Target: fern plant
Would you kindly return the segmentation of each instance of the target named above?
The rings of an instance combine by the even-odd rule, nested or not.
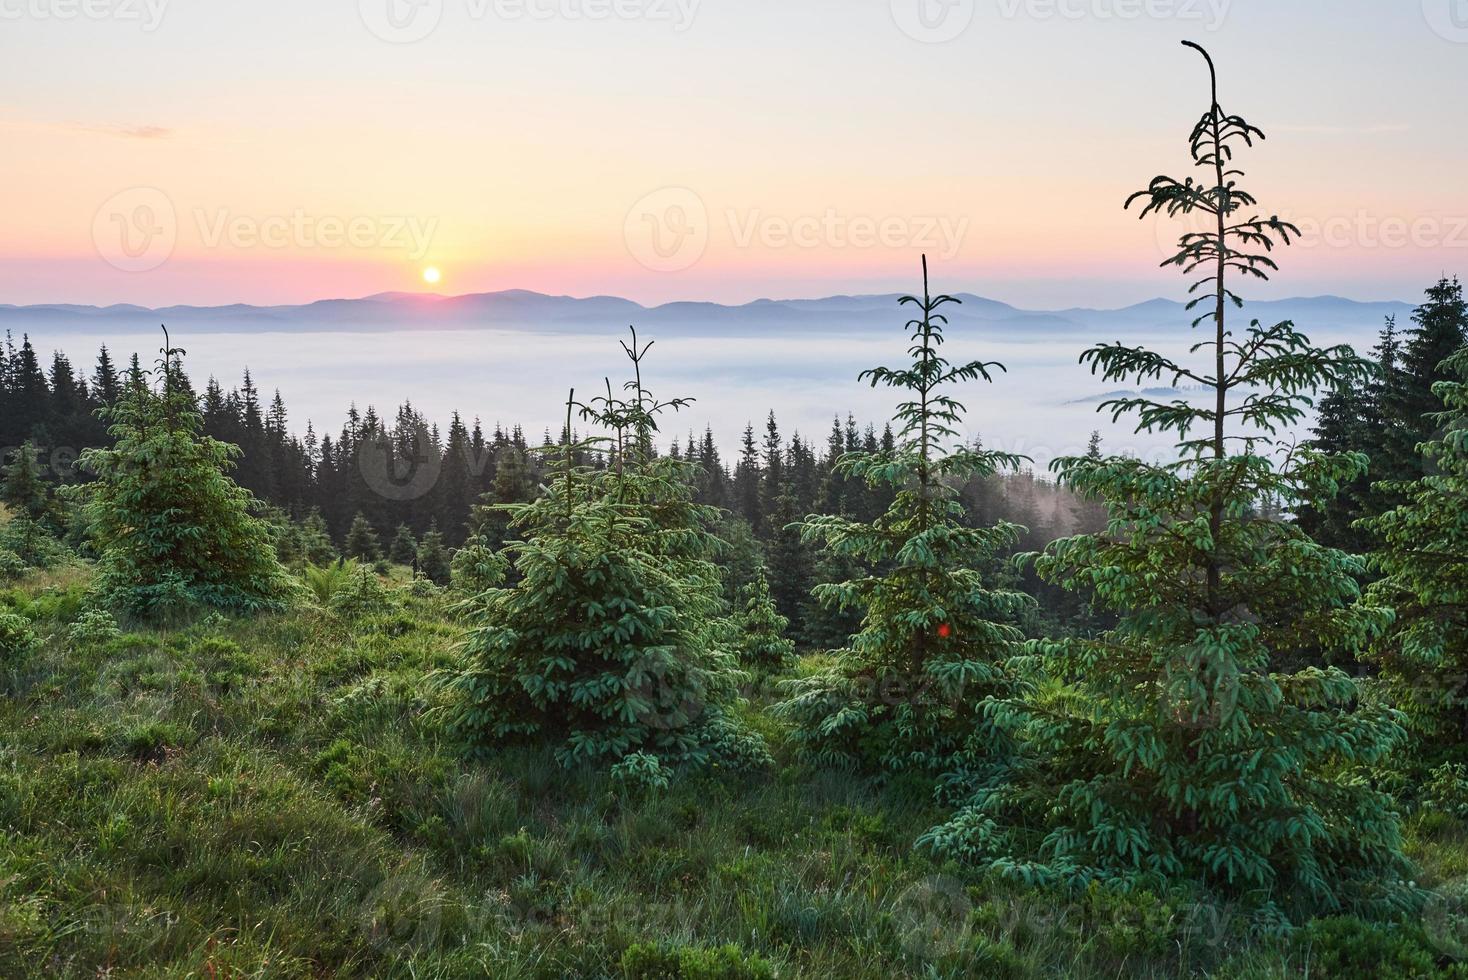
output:
[[[863,372],[858,379],[898,390],[907,398],[896,409],[897,437],[891,450],[847,452],[836,464],[841,476],[893,494],[889,509],[870,523],[839,516],[810,516],[800,525],[805,541],[821,545],[830,555],[873,571],[845,582],[820,584],[813,593],[824,606],[861,614],[861,628],[829,669],[788,683],[789,696],[775,711],[795,724],[794,738],[805,756],[821,764],[936,775],[956,767],[983,768],[1006,756],[1002,735],[983,722],[978,709],[985,698],[1004,689],[1004,665],[1022,634],[1013,626],[1028,600],[1018,593],[988,589],[979,571],[1018,537],[1015,525],[974,527],[967,524],[957,489],[968,479],[1019,465],[1020,456],[958,445],[964,406],[949,393],[955,384],[991,380],[1002,364],[978,361],[954,365],[941,354],[947,317],[941,310],[959,299],[930,293],[926,256],[923,260],[923,294],[900,299],[918,314],[908,322],[910,364],[899,369],[880,367]]]
[[[993,703],[988,716],[1028,748],[1006,783],[977,790],[956,817],[923,839],[937,849],[1030,881],[1108,882],[1125,888],[1187,880],[1253,905],[1271,922],[1327,911],[1401,909],[1413,901],[1394,802],[1362,776],[1400,743],[1400,715],[1361,703],[1356,681],[1337,669],[1282,670],[1279,664],[1317,661],[1323,648],[1355,655],[1382,632],[1390,613],[1358,601],[1359,562],[1265,512],[1265,501],[1298,502],[1325,499],[1364,468],[1363,457],[1295,450],[1270,458],[1274,432],[1304,416],[1313,390],[1364,381],[1368,366],[1347,347],[1317,348],[1288,321],[1267,327],[1254,320],[1236,337],[1227,319],[1237,277],[1264,279],[1276,266],[1269,253],[1296,233],[1288,223],[1254,214],[1255,199],[1239,186],[1234,154],[1262,138],[1261,131],[1219,107],[1212,59],[1206,57],[1214,93],[1189,142],[1203,179],[1159,177],[1127,203],[1142,202],[1142,214],[1205,215],[1212,230],[1185,234],[1167,264],[1202,273],[1191,301],[1207,364],[1196,366],[1122,343],[1092,347],[1081,357],[1106,381],[1188,380],[1208,390],[1206,404],[1126,396],[1106,403],[1115,416],[1134,412],[1139,431],[1175,431],[1179,458],[1155,465],[1135,458],[1069,458],[1056,461],[1061,478],[1082,495],[1103,499],[1110,515],[1106,532],[1056,541],[1034,561],[1044,580],[1090,594],[1120,619],[1101,636],[1035,642],[1027,659],[1032,696]]]
[[[302,569],[302,578],[312,598],[321,606],[328,606],[335,595],[349,584],[358,567],[358,563],[350,559],[323,565],[308,565]]]

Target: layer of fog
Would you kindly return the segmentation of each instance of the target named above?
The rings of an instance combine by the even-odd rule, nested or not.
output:
[[[477,416],[485,426],[520,424],[533,443],[561,426],[568,387],[584,398],[604,390],[606,375],[616,384],[627,376],[628,365],[612,331],[594,336],[507,331],[418,331],[362,333],[213,333],[175,338],[187,351],[186,368],[200,391],[210,375],[230,389],[248,366],[265,402],[278,388],[288,409],[291,429],[302,433],[309,419],[318,433],[336,436],[349,405],[372,406],[389,419],[404,400],[445,429],[455,409],[471,424]],[[896,329],[885,336],[747,339],[682,337],[655,344],[644,369],[648,387],[659,397],[692,396],[697,402],[664,422],[662,444],[711,426],[726,458],[735,453],[746,422],[760,429],[772,409],[786,438],[795,432],[823,447],[835,414],[881,425],[899,399],[889,390],[857,382],[859,372],[875,365],[901,366],[908,344]],[[1077,358],[1095,337],[1065,336],[1004,340],[954,335],[943,350],[952,361],[980,358],[1006,365],[992,383],[964,383],[953,393],[970,409],[963,437],[1034,458],[1038,470],[1056,456],[1082,452],[1093,428],[1100,431],[1107,451],[1164,457],[1176,437],[1136,433],[1127,417],[1116,423],[1096,409],[1102,396],[1134,385],[1099,380]],[[31,334],[43,360],[59,347],[82,374],[89,375],[99,346],[106,344],[120,366],[136,350],[151,365],[162,335],[139,333],[81,334]],[[1184,334],[1164,351],[1201,367],[1201,354],[1187,355],[1187,344],[1196,338]]]

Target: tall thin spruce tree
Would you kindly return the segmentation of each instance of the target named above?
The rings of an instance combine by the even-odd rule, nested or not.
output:
[[[870,523],[835,515],[809,517],[801,524],[805,541],[822,545],[830,555],[859,562],[869,572],[844,582],[822,584],[813,591],[822,604],[862,614],[861,627],[830,669],[788,683],[791,696],[775,710],[795,723],[794,738],[804,754],[818,763],[936,775],[956,767],[981,769],[1005,755],[998,733],[982,723],[978,708],[985,697],[1000,691],[1004,665],[1022,634],[1013,626],[1028,600],[1021,594],[988,589],[979,570],[1017,538],[1013,524],[973,527],[966,524],[958,490],[968,478],[1018,466],[1020,456],[957,445],[965,407],[948,393],[955,384],[991,379],[1003,365],[978,360],[955,366],[941,355],[947,317],[939,310],[960,300],[929,291],[927,261],[923,258],[923,295],[901,298],[919,314],[908,322],[911,362],[903,368],[878,367],[861,373],[860,380],[898,390],[907,398],[896,409],[897,432],[892,447],[845,453],[837,468],[846,477],[892,493],[890,507]]]
[[[1189,380],[1211,393],[1205,404],[1127,396],[1106,403],[1114,417],[1135,412],[1138,431],[1176,431],[1178,461],[1156,465],[1136,458],[1065,458],[1055,463],[1063,480],[1084,496],[1097,495],[1110,508],[1107,532],[1055,541],[1035,562],[1046,580],[1093,593],[1098,604],[1119,614],[1118,625],[1098,637],[1040,641],[1033,644],[1031,697],[994,703],[988,716],[1027,747],[1007,784],[979,789],[952,820],[924,836],[925,844],[1028,881],[1101,882],[1129,888],[1187,881],[1253,906],[1262,920],[1280,925],[1322,911],[1403,909],[1413,901],[1394,802],[1364,779],[1365,767],[1382,760],[1403,737],[1400,714],[1363,705],[1355,681],[1334,668],[1280,672],[1279,664],[1321,647],[1357,654],[1384,630],[1391,614],[1358,601],[1358,560],[1312,541],[1301,529],[1261,512],[1269,499],[1292,505],[1326,497],[1364,468],[1364,457],[1295,449],[1270,455],[1277,429],[1302,419],[1314,390],[1366,379],[1368,366],[1347,347],[1317,348],[1288,321],[1265,327],[1253,320],[1237,338],[1227,322],[1237,276],[1263,279],[1276,268],[1269,252],[1297,233],[1287,222],[1255,215],[1256,200],[1239,186],[1234,154],[1264,134],[1219,106],[1212,59],[1197,44],[1183,42],[1203,54],[1213,78],[1212,101],[1191,134],[1191,157],[1204,178],[1158,177],[1126,203],[1142,202],[1142,214],[1205,215],[1211,229],[1185,234],[1169,264],[1205,274],[1192,288],[1207,365],[1193,367],[1142,347],[1113,344],[1089,348],[1080,359],[1107,381]]]

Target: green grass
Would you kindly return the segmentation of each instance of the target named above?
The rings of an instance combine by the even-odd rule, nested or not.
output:
[[[457,663],[457,627],[440,599],[395,591],[395,609],[354,621],[317,608],[253,621],[207,619],[173,631],[137,630],[96,646],[70,645],[65,625],[78,615],[86,572],[70,568],[0,592],[0,608],[26,615],[46,642],[26,662],[0,666],[0,977],[606,976],[801,977],[1305,976],[1313,951],[1299,940],[1250,941],[1225,917],[1202,915],[1180,896],[1062,896],[1029,891],[926,861],[911,842],[941,816],[922,791],[802,767],[791,760],[781,727],[756,703],[744,709],[777,752],[774,771],[745,779],[682,778],[660,795],[623,790],[602,774],[561,770],[546,752],[515,750],[475,764],[441,734],[429,674]],[[1468,874],[1468,847],[1456,825],[1435,821],[1414,834],[1414,852],[1428,872],[1443,879]]]

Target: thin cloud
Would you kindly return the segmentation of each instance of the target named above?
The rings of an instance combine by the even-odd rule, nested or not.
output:
[[[145,139],[158,139],[167,138],[173,135],[173,129],[152,125],[133,127],[124,127],[117,130],[116,135],[130,138]]]
[[[172,137],[175,131],[170,128],[154,125],[121,126],[117,125],[97,125],[78,123],[72,123],[68,128],[77,131],[112,136],[117,138],[150,140],[165,139]]]
[[[1408,124],[1378,124],[1363,126],[1333,125],[1300,125],[1284,124],[1271,127],[1274,131],[1314,135],[1369,135],[1392,134],[1409,132],[1411,128]]]

